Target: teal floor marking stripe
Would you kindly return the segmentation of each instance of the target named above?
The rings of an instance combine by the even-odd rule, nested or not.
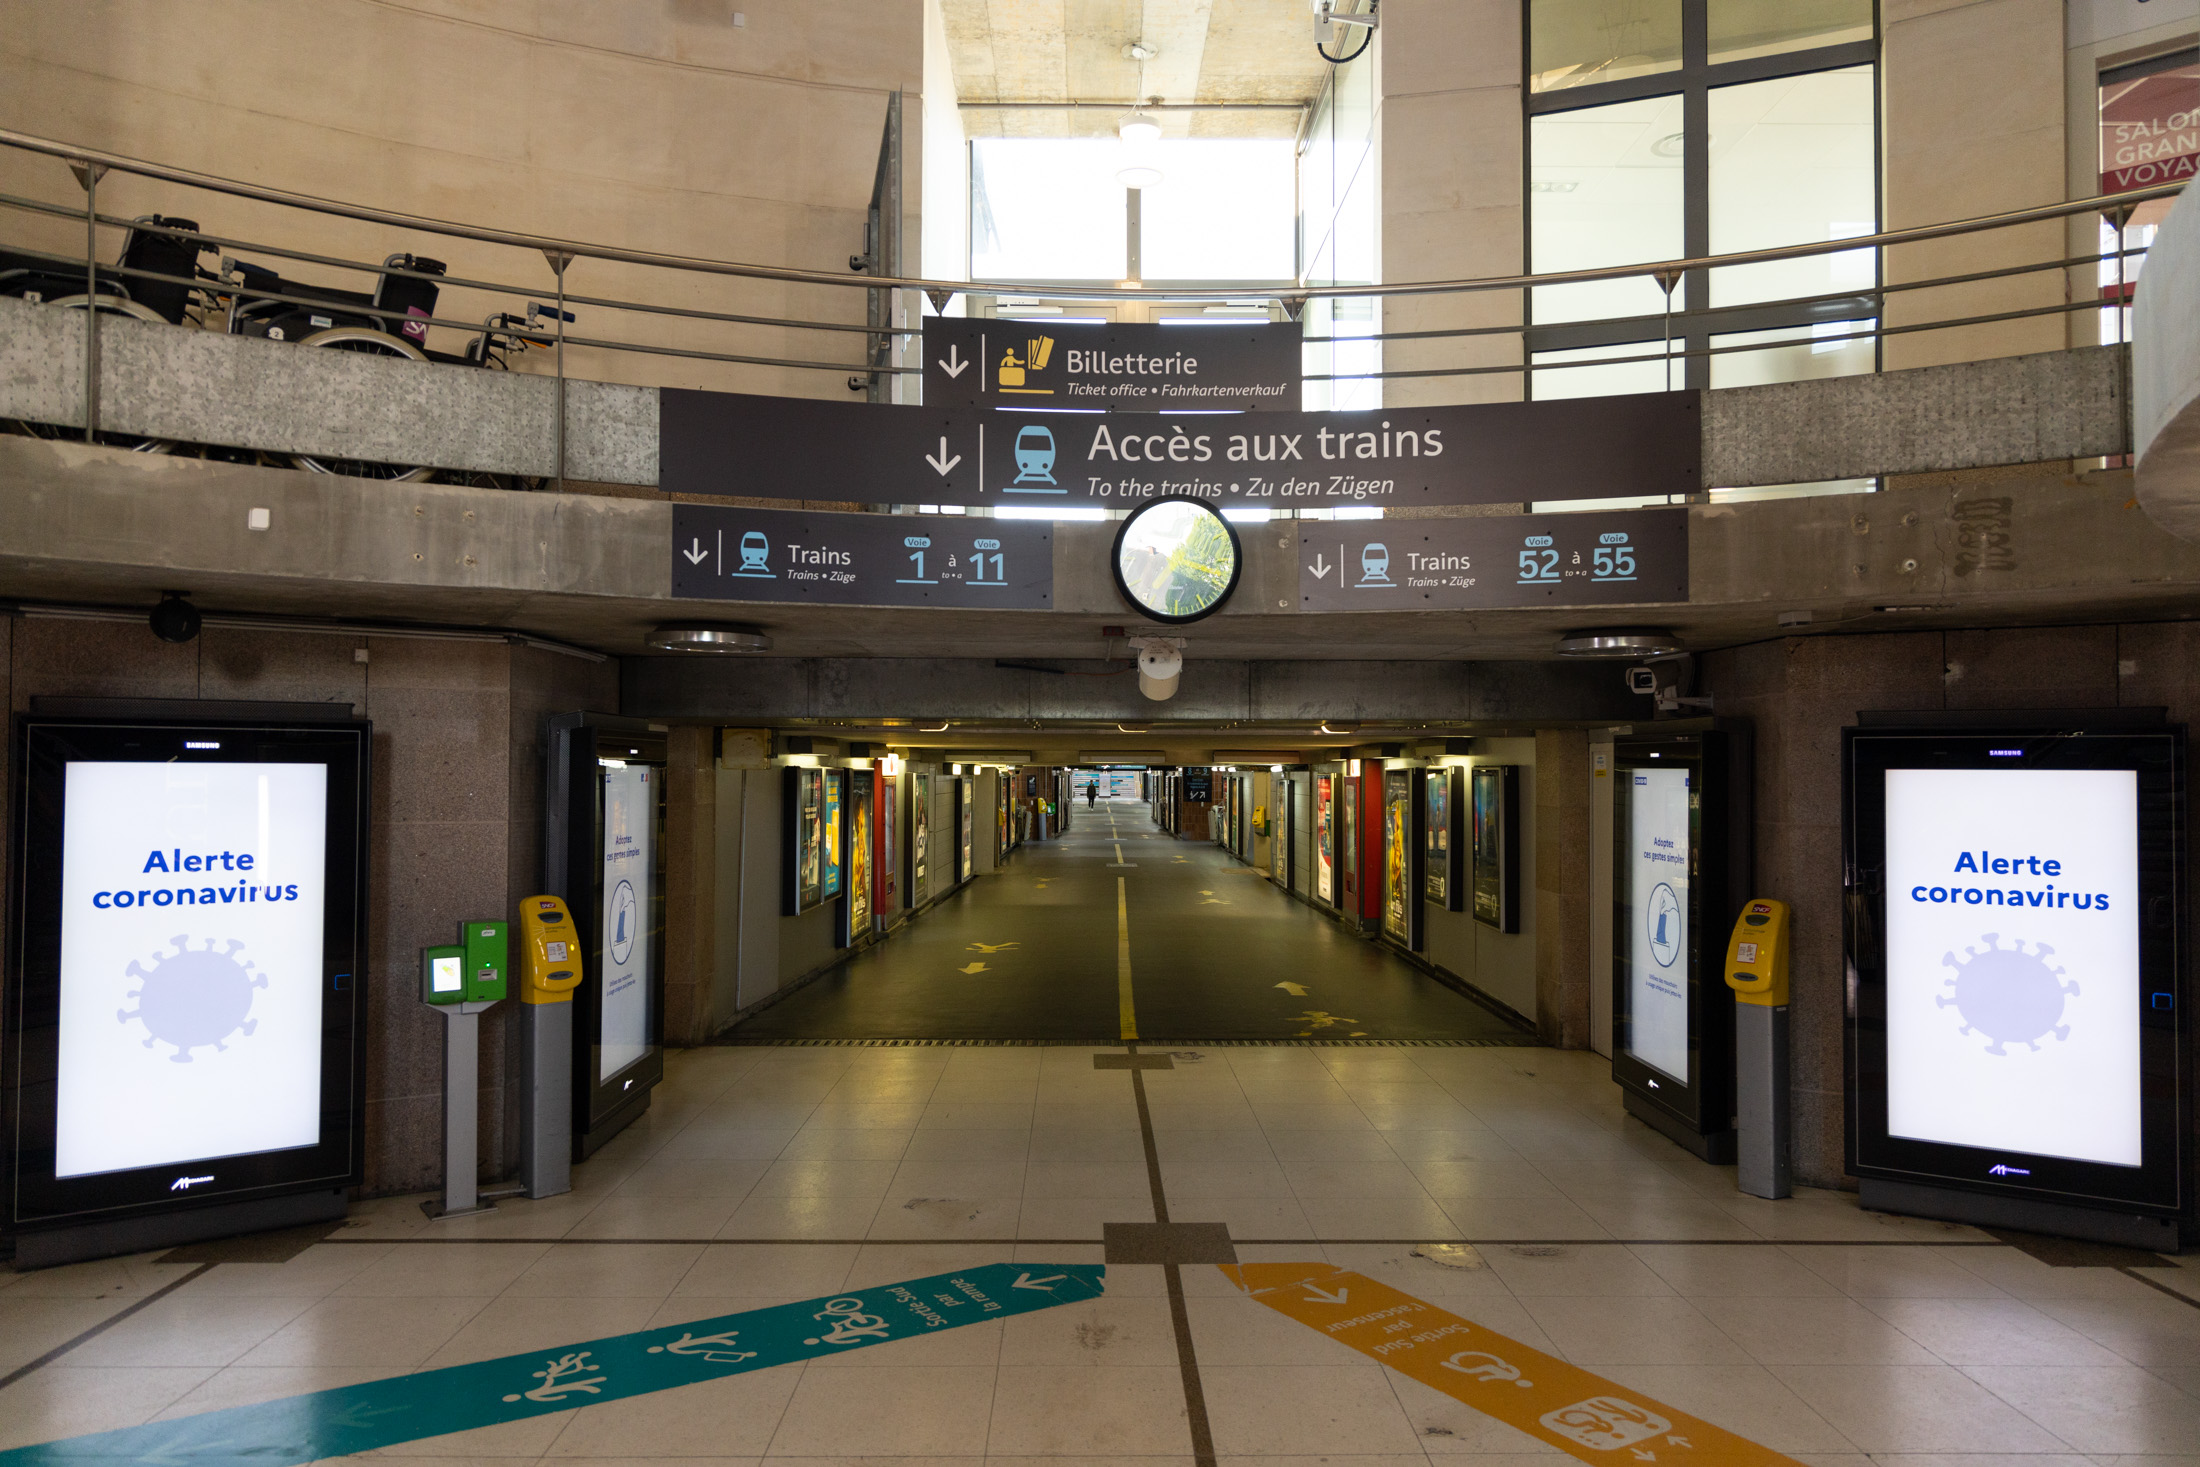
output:
[[[1091,1265],[996,1264],[892,1285],[298,1396],[292,1398],[1,1451],[0,1467],[92,1467],[96,1464],[284,1467],[633,1396],[1097,1297],[1103,1293],[1105,1268]]]

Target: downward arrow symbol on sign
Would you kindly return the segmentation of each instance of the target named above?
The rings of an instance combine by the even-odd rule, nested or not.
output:
[[[691,549],[682,553],[688,559],[691,564],[698,564],[710,554],[702,548],[698,537],[691,541]]]
[[[960,461],[960,455],[949,456],[946,435],[940,435],[938,455],[925,455],[925,460],[944,478]]]
[[[1324,557],[1317,555],[1316,559],[1309,568],[1317,579],[1325,578],[1331,568],[1327,563]]]
[[[954,344],[950,344],[946,359],[940,363],[941,369],[952,379],[959,378],[960,373],[968,367],[969,363],[959,358],[959,352]]]

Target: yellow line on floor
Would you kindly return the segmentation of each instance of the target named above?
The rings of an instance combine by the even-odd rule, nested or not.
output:
[[[1117,966],[1121,1039],[1126,1042],[1137,1040],[1128,926],[1126,878],[1118,877],[1118,921]]]
[[[1800,1467],[1791,1458],[1359,1274],[1324,1264],[1273,1263],[1224,1266],[1223,1271],[1261,1303],[1481,1412],[1587,1462],[1666,1467]]]

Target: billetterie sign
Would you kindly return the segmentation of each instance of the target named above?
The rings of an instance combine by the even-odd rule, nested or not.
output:
[[[1537,402],[1381,409],[1363,412],[1141,413],[948,406],[894,406],[663,389],[660,400],[660,489],[678,494],[899,504],[1132,507],[1147,499],[1175,495],[1205,499],[1226,508],[1409,507],[1682,494],[1700,489],[1700,398],[1694,391]]]
[[[925,402],[936,405],[1165,411],[1172,408],[1261,412],[1296,411],[1301,405],[1303,334],[1297,323],[1203,319],[1188,323],[1106,323],[934,317],[924,322]]]

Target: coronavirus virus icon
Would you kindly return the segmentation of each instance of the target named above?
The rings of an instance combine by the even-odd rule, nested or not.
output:
[[[2025,952],[2023,939],[2015,939],[2012,948],[2000,948],[1997,933],[1982,934],[1987,949],[1966,947],[1966,957],[1960,960],[1950,951],[1942,963],[1956,971],[1945,983],[1953,994],[1935,995],[1938,1007],[1956,1006],[1963,1021],[1962,1034],[1983,1033],[1989,1040],[1987,1053],[2005,1056],[2007,1043],[2023,1043],[2039,1051],[2039,1039],[2051,1033],[2059,1040],[2066,1040],[2071,1029],[2061,1021],[2066,999],[2079,995],[2078,983],[2063,981],[2064,970],[2045,961],[2055,950],[2044,943],[2035,943],[2031,953]]]
[[[118,1022],[141,1021],[147,1030],[146,1049],[161,1041],[174,1047],[173,1062],[190,1064],[194,1048],[206,1047],[225,1051],[231,1035],[251,1036],[258,1021],[249,1017],[255,990],[268,987],[268,977],[255,971],[253,963],[236,957],[245,944],[233,938],[218,952],[211,937],[202,948],[191,948],[187,933],[171,937],[173,951],[154,954],[150,970],[134,959],[125,972],[141,985],[126,996],[138,999],[138,1008],[118,1010]]]

